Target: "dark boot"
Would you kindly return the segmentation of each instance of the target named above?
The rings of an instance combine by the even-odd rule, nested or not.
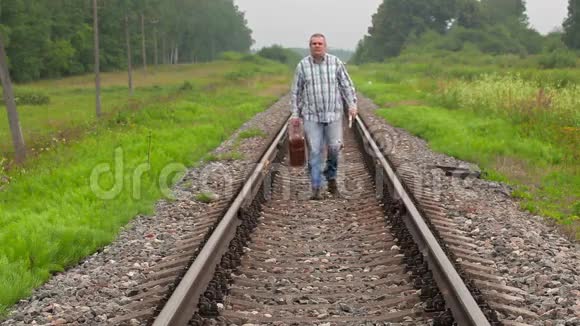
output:
[[[337,184],[336,179],[334,179],[328,181],[328,190],[332,195],[337,197],[340,196],[340,195]]]
[[[316,189],[313,189],[312,194],[313,195],[309,198],[312,200],[321,200],[323,199],[320,188]]]

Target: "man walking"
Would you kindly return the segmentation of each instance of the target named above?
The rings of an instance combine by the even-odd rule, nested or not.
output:
[[[353,118],[357,115],[356,96],[355,89],[344,65],[338,57],[326,53],[327,46],[325,36],[321,34],[315,34],[310,37],[310,55],[302,59],[296,68],[294,80],[292,87],[292,116],[291,123],[298,125],[303,118],[306,139],[309,150],[309,160],[308,165],[311,179],[312,195],[311,199],[318,200],[322,199],[323,174],[328,183],[328,191],[334,195],[338,195],[338,187],[336,182],[339,152],[342,146],[342,135],[343,99],[348,107],[348,114]],[[321,168],[322,153],[325,148],[327,149],[327,160],[324,172]]]

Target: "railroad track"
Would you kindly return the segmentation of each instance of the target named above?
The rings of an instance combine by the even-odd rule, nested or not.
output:
[[[400,178],[409,179],[409,171],[404,171],[398,176],[373,140],[361,119],[357,118],[355,127],[345,132],[345,148],[341,156],[339,181],[341,197],[328,196],[322,201],[309,201],[310,185],[305,169],[290,168],[285,164],[286,128],[281,130],[246,183],[238,180],[240,191],[234,200],[217,203],[199,224],[199,232],[183,243],[158,266],[150,281],[136,289],[129,308],[130,312],[111,321],[115,324],[195,325],[230,324],[315,325],[370,325],[396,323],[411,325],[500,325],[495,312],[471,281],[465,284],[466,275],[460,266],[460,275],[448,256],[446,244],[442,246],[441,232],[457,246],[469,246],[469,239],[455,233],[450,223],[431,221],[440,212],[436,201],[425,190],[416,198],[409,194],[407,185],[403,185]],[[455,254],[460,255],[470,269],[468,275],[488,275],[484,263],[459,250]]]
[[[385,222],[382,204],[375,196],[372,179],[352,137],[347,137],[341,164],[346,173],[341,179],[343,198],[330,197],[320,201],[309,201],[309,179],[304,169],[290,169],[283,163],[274,179],[271,199],[263,205],[255,232],[251,236],[251,241],[244,250],[240,266],[232,275],[232,283],[223,299],[224,310],[219,313],[223,321],[232,324],[258,324],[269,323],[288,324],[347,323],[408,322],[415,325],[427,325],[432,317],[423,314],[425,308],[419,290],[415,288],[404,261],[406,255],[397,245]]]

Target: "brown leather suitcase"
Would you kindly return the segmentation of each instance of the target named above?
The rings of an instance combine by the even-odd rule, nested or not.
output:
[[[289,136],[289,150],[290,166],[295,167],[302,167],[305,165],[306,157],[306,146],[303,127],[302,120],[297,124],[290,123],[288,128]]]

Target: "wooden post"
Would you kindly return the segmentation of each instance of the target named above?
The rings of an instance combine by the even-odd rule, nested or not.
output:
[[[0,37],[0,77],[3,89],[3,96],[7,111],[8,119],[12,137],[13,144],[15,152],[15,162],[19,164],[24,162],[26,158],[26,153],[24,140],[21,129],[11,80],[9,73],[7,62],[7,58],[4,47],[4,43],[1,34]]]
[[[157,65],[159,64],[158,55],[158,43],[157,26],[158,20],[154,20],[156,21],[153,21],[153,28],[154,28],[153,32],[154,50],[154,64]]]
[[[93,0],[93,21],[94,27],[93,25],[94,33],[94,54],[95,64],[94,68],[95,74],[95,81],[96,103],[96,116],[99,117],[101,116],[101,96],[100,65],[99,42],[99,34],[98,17],[98,13],[97,0]]]
[[[133,95],[134,91],[132,73],[132,55],[130,38],[129,25],[129,18],[127,13],[125,16],[125,27],[126,45],[127,49],[128,77],[128,82],[129,92],[131,96]]]
[[[146,43],[145,28],[144,19],[145,21],[144,15],[145,14],[141,13],[141,23],[142,43],[142,54],[143,68],[145,72],[147,69],[146,49]]]

